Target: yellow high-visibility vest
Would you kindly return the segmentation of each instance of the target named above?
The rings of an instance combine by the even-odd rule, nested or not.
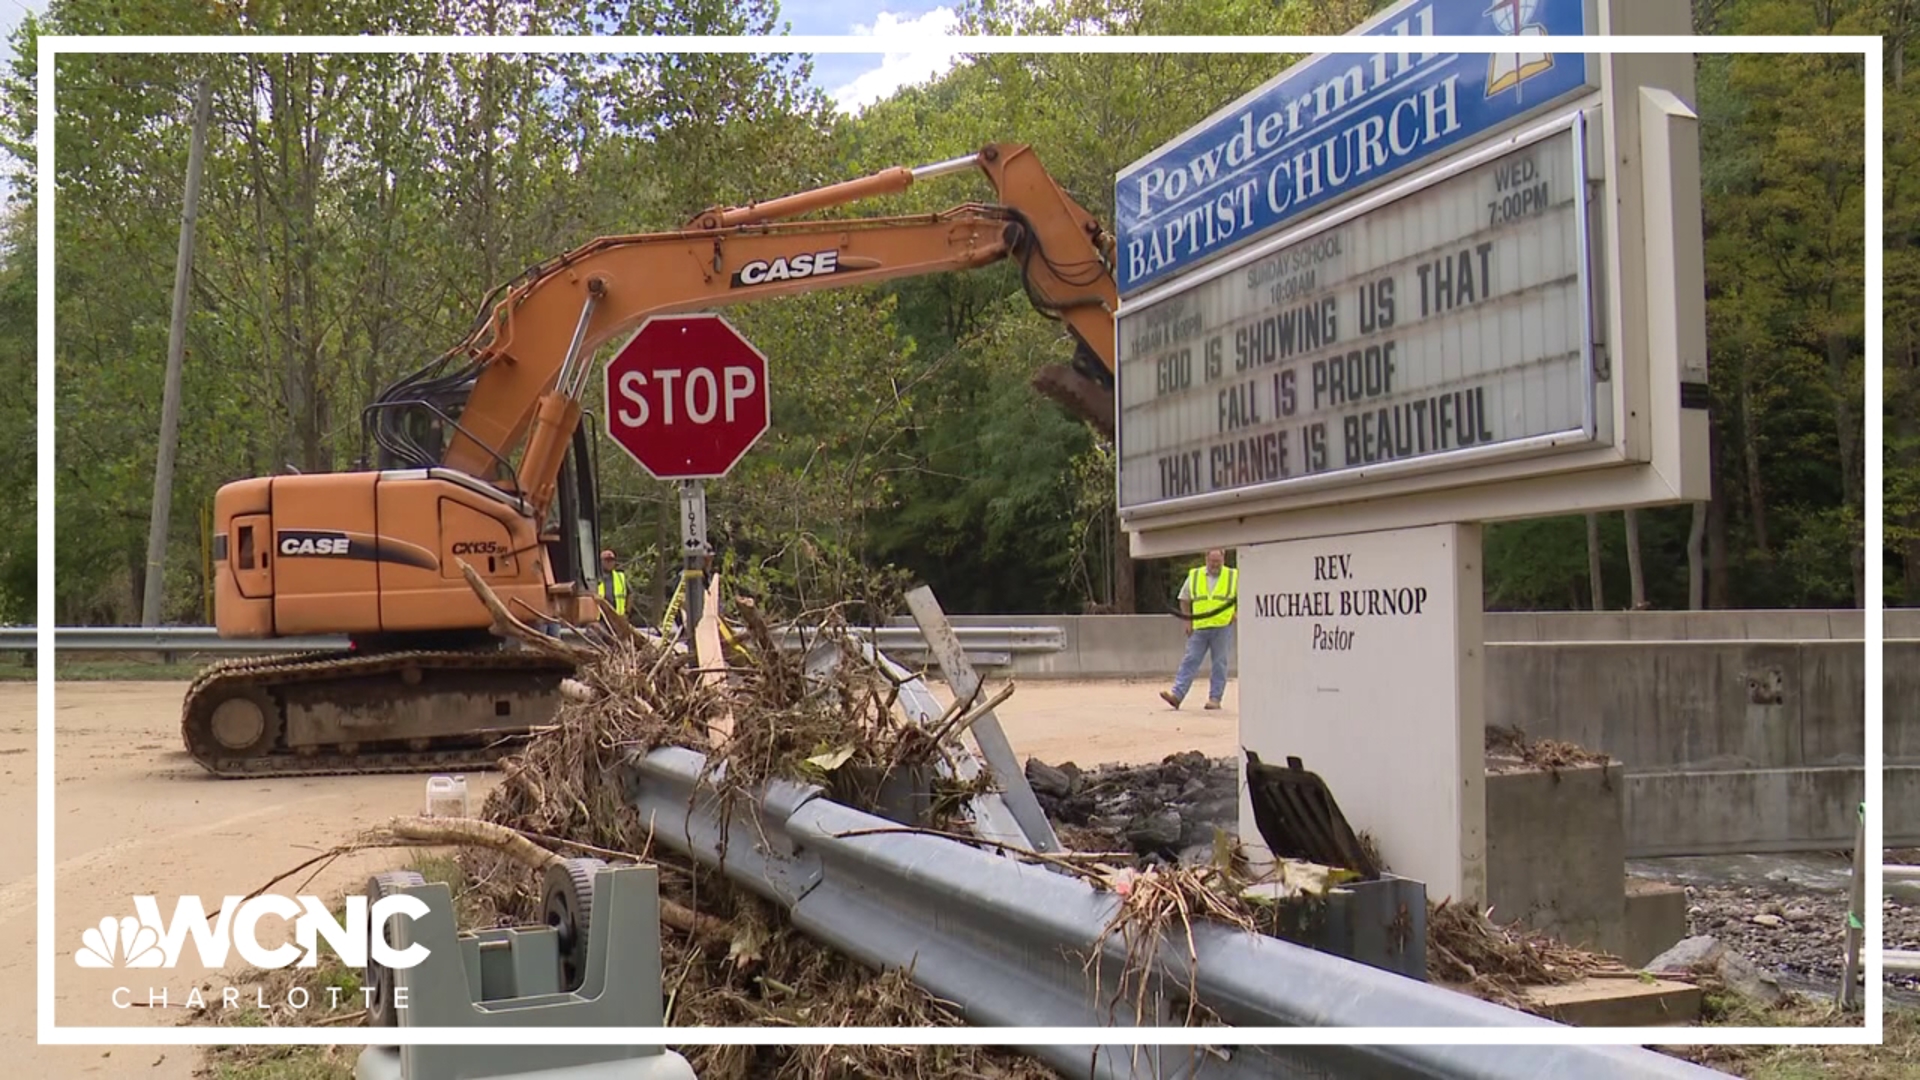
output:
[[[624,617],[627,611],[628,593],[628,576],[623,572],[616,570],[612,572],[613,605],[616,612]],[[603,577],[597,585],[598,596],[603,600],[607,598],[608,580]]]
[[[1233,618],[1236,609],[1225,605],[1227,601],[1237,599],[1237,569],[1223,566],[1211,592],[1208,588],[1206,567],[1200,566],[1189,571],[1188,582],[1191,610],[1199,614],[1191,621],[1194,630],[1226,626]]]

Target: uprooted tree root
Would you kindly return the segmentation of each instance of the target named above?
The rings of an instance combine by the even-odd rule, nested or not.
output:
[[[1231,872],[1205,865],[1201,867],[1153,867],[1141,872],[1106,871],[1106,885],[1119,895],[1122,902],[1103,930],[1102,940],[1117,937],[1125,951],[1125,963],[1106,1006],[1110,1020],[1120,1021],[1119,1008],[1125,1002],[1133,1008],[1125,1026],[1149,1026],[1155,1023],[1156,987],[1160,984],[1153,974],[1171,935],[1177,935],[1172,945],[1184,952],[1190,975],[1183,996],[1186,1006],[1182,1022],[1187,1026],[1216,1024],[1217,1016],[1201,1001],[1197,986],[1198,966],[1193,930],[1195,921],[1212,921],[1251,933],[1257,932],[1254,913],[1231,889]],[[1100,983],[1102,957],[1098,952],[1087,963]]]
[[[842,801],[870,807],[889,777],[932,773],[937,762],[952,769],[969,716],[953,710],[939,722],[924,726],[901,715],[898,684],[859,648],[838,609],[827,609],[803,635],[809,652],[783,650],[755,609],[743,600],[746,637],[727,652],[725,672],[693,670],[683,649],[634,631],[622,622],[597,628],[564,693],[557,721],[501,764],[506,780],[489,798],[484,815],[490,820],[550,836],[631,850],[643,841],[620,784],[624,765],[660,746],[681,746],[705,755],[704,785],[720,794],[726,809],[776,778],[822,784]],[[928,823],[959,820],[967,799],[988,790],[986,782],[936,778]],[[515,624],[509,631],[546,649],[561,643]],[[826,650],[838,662],[809,669],[806,658]]]
[[[971,835],[966,802],[991,788],[984,773],[971,784],[955,780],[960,734],[1009,694],[957,696],[941,717],[908,718],[898,704],[899,686],[854,640],[836,608],[794,621],[808,649],[781,649],[757,609],[743,604],[744,629],[726,655],[725,677],[690,670],[684,653],[612,620],[586,635],[598,639],[569,685],[556,723],[502,765],[507,778],[482,809],[485,819],[537,838],[635,854],[661,867],[661,895],[723,930],[709,935],[672,931],[663,940],[663,977],[670,1025],[948,1026],[962,1023],[952,1006],[935,1000],[902,972],[874,973],[792,931],[777,908],[733,886],[725,877],[666,850],[630,806],[620,776],[635,757],[663,745],[681,745],[707,755],[701,785],[718,795],[723,816],[773,778],[823,784],[837,801],[873,812],[884,780],[913,771],[921,781],[934,774],[934,799],[911,828],[991,847]],[[1121,901],[1101,936],[1124,952],[1118,974],[1106,949],[1083,958],[1105,999],[1097,1002],[1121,1022],[1151,1023],[1162,996],[1178,1001],[1187,1024],[1218,1023],[1195,990],[1193,925],[1204,920],[1254,932],[1253,912],[1238,894],[1232,868],[1157,868],[1141,874],[1113,865],[1114,853],[1041,854],[1014,852],[1117,894]],[[794,1048],[781,1056],[778,1076],[1049,1076],[1049,1069],[994,1049]],[[538,899],[530,875],[501,872],[498,850],[476,850],[467,856],[470,875],[484,881],[507,922],[531,917]],[[765,1069],[768,1050],[742,1047],[690,1051],[700,1075],[727,1078]],[[1160,972],[1188,971],[1188,986],[1169,987]]]

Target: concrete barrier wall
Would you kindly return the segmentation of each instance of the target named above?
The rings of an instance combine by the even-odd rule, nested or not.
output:
[[[1624,814],[1629,857],[1696,854],[1852,851],[1856,810],[1864,794],[1864,771],[1858,767],[1705,771],[1682,770],[1628,774]],[[1885,842],[1890,847],[1920,846],[1920,767],[1889,765],[1883,775],[1887,813],[1883,823]]]
[[[1486,720],[1606,752],[1623,762],[1627,776],[1624,816],[1629,856],[1846,849],[1852,844],[1854,808],[1862,798],[1865,727],[1865,654],[1860,611],[1724,611],[1718,612],[1488,613],[1487,620]],[[956,624],[1058,626],[1065,644],[1058,653],[1016,653],[1008,673],[1015,677],[1171,680],[1186,639],[1172,616],[962,616]],[[1886,612],[1884,671],[1887,835],[1888,844],[1920,845],[1920,609]]]
[[[1855,610],[1648,612],[1488,612],[1485,617],[1485,633],[1488,644],[1522,643],[1724,641],[1864,641],[1862,612]],[[1015,655],[1011,670],[1014,674],[1048,677],[1101,679],[1169,677],[1181,658],[1185,640],[1179,620],[1169,615],[979,615],[950,617],[955,625],[1059,627],[1066,647],[1058,653]],[[1920,609],[1899,609],[1885,612],[1883,636],[1888,640],[1920,640]],[[895,623],[910,626],[912,620],[900,618]],[[1229,670],[1237,676],[1237,662]],[[1920,687],[1920,673],[1912,681]]]
[[[1713,769],[1861,765],[1865,742],[1864,650],[1857,641],[1777,642],[1674,641],[1657,642],[1507,643],[1487,646],[1486,719],[1490,725],[1521,728],[1532,736],[1558,739],[1614,754],[1633,771],[1679,768]],[[1890,667],[1893,654],[1917,655],[1920,643],[1907,642],[1888,647]]]

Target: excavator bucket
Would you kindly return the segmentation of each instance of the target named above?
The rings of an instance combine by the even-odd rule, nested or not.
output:
[[[1091,423],[1104,439],[1113,440],[1115,432],[1114,416],[1115,392],[1067,364],[1049,364],[1040,369],[1030,381],[1036,391],[1059,404],[1074,415]]]

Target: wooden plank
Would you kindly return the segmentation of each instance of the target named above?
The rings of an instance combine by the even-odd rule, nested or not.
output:
[[[694,639],[696,661],[702,670],[701,681],[708,685],[724,683],[727,677],[725,656],[719,631],[720,575],[711,578],[699,623],[695,626]],[[716,747],[724,744],[732,735],[733,719],[730,711],[715,719],[709,726],[710,734]]]
[[[1058,852],[1062,847],[1028,782],[1009,741],[992,710],[987,710],[971,727],[968,732],[1003,791],[1004,801],[1035,851]],[[989,700],[987,694],[975,692],[982,689],[981,680],[929,587],[921,586],[909,592],[905,600],[930,650],[939,663],[950,690],[957,699]]]
[[[1627,1027],[1685,1025],[1699,1019],[1703,993],[1697,986],[1669,980],[1628,978],[1588,978],[1564,985],[1526,988],[1522,995],[1553,1019],[1566,1024],[1585,1027]]]

